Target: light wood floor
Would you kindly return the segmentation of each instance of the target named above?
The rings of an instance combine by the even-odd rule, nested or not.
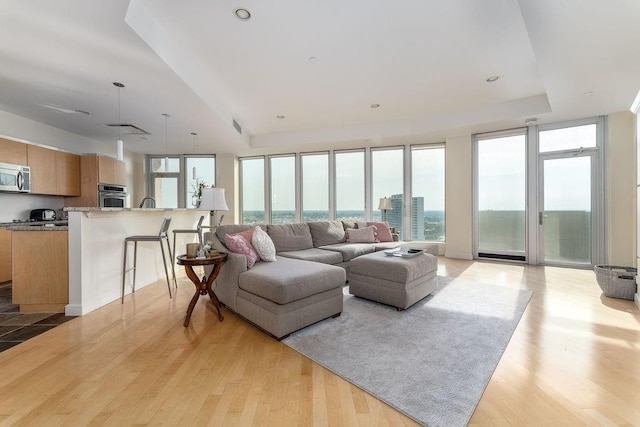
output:
[[[0,425],[182,425],[345,425],[415,425],[412,421],[390,407],[262,333],[224,309],[225,320],[220,324],[203,296],[197,304],[188,329],[181,325],[194,286],[181,274],[178,295],[169,301],[165,283],[159,282],[126,297],[124,306],[117,302],[69,322],[0,354]],[[633,302],[603,298],[591,271],[440,259],[439,274],[534,291],[533,297],[472,418],[470,426],[546,425],[551,426],[592,425],[640,425],[640,315]]]

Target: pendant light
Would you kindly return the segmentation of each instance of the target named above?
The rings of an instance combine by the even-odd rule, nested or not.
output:
[[[194,181],[197,180],[197,173],[196,166],[193,166],[192,171],[192,178]],[[191,132],[193,143],[193,149],[195,154],[195,146],[196,148],[195,140],[197,133],[195,132]]]
[[[170,116],[167,112],[162,114],[165,118],[165,151],[164,166],[163,168],[166,173],[168,169],[169,160],[168,155],[168,119]]]
[[[119,82],[113,82],[113,85],[117,87],[118,101],[118,129],[117,152],[117,158],[120,162],[124,160],[123,153],[123,142],[121,132],[121,88],[125,87],[125,85]]]

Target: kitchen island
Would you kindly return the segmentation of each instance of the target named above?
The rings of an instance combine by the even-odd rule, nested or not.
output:
[[[172,229],[195,229],[201,215],[208,215],[208,212],[191,209],[119,208],[103,208],[67,207],[69,226],[69,302],[65,309],[65,314],[69,316],[78,316],[86,314],[109,303],[120,299],[124,241],[125,237],[133,235],[157,235],[164,217],[173,219],[168,233],[172,240]],[[165,280],[165,276],[161,252],[156,242],[138,244],[136,289],[140,289],[159,280]],[[198,241],[195,234],[179,234],[176,244],[178,255],[184,253],[185,243]],[[127,274],[125,294],[131,293],[132,272]]]

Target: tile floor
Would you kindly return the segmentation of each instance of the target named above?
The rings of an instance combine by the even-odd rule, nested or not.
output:
[[[12,299],[12,291],[11,284],[0,284],[0,352],[10,348],[51,329],[73,318],[60,313],[20,313],[18,306],[11,303]]]

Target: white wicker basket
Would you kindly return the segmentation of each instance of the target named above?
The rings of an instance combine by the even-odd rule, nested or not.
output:
[[[635,277],[637,273],[637,268],[619,266],[603,265],[596,265],[594,269],[597,281],[605,296],[630,300],[633,300],[636,292],[636,284]]]

